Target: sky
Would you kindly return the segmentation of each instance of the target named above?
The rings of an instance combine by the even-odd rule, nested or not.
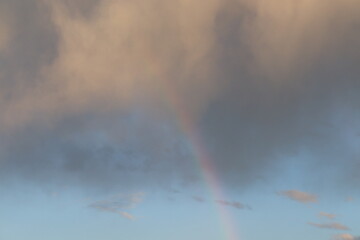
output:
[[[93,240],[97,239],[116,240],[170,239],[247,240],[275,239],[280,240],[360,240],[360,232],[360,2],[356,0],[211,0],[204,1],[170,0],[0,0],[0,240],[45,239]]]

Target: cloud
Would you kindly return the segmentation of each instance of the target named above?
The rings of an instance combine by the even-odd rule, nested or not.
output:
[[[278,194],[286,197],[291,199],[292,200],[297,201],[303,203],[314,203],[318,201],[318,199],[316,195],[296,190],[286,190],[288,191],[283,191],[278,193]]]
[[[294,158],[301,158],[306,168],[300,172],[303,181],[341,191],[359,184],[358,146],[353,139],[360,130],[351,119],[358,119],[359,87],[358,81],[360,74],[358,67],[360,34],[356,29],[360,22],[360,3],[354,0],[330,1],[290,0],[285,3],[280,0],[212,0],[204,2],[184,0],[151,0],[147,1],[83,0],[65,1],[31,0],[25,1],[1,0],[0,47],[1,72],[0,77],[0,174],[1,182],[15,181],[24,184],[64,184],[81,189],[122,190],[136,185],[149,186],[190,186],[202,178],[193,162],[197,146],[191,146],[191,129],[199,133],[222,182],[233,190],[258,183],[259,175],[267,180],[281,176],[277,166],[291,164]],[[299,201],[314,202],[313,198],[306,198]]]
[[[192,197],[193,199],[194,200],[201,203],[205,202],[205,199],[202,197],[198,196],[194,196]]]
[[[252,41],[251,48],[254,53],[255,60],[258,65],[257,71],[264,71],[281,79],[283,74],[287,75],[309,67],[323,54],[333,48],[337,50],[342,39],[334,33],[333,23],[344,28],[337,33],[349,31],[353,21],[357,19],[355,12],[359,10],[359,4],[352,0],[340,1],[325,1],[327,2],[306,0],[296,1],[292,0],[285,3],[281,1],[272,1],[260,0],[249,3],[255,8],[256,16],[255,20],[251,22],[248,30],[250,38]]]
[[[360,239],[360,237],[356,237],[350,234],[344,233],[346,234],[340,234],[333,236],[333,238],[331,239],[336,240],[356,240]]]
[[[249,205],[243,204],[239,202],[235,201],[217,200],[216,199],[216,203],[223,206],[232,207],[238,209],[246,209],[250,210],[252,209]],[[206,202],[206,201],[203,197],[199,196],[192,196],[193,200],[197,202],[202,203]]]
[[[339,223],[333,222],[335,223],[330,223],[322,224],[309,222],[308,224],[309,224],[315,227],[320,228],[330,229],[337,230],[351,230],[348,227],[343,225]]]
[[[190,98],[193,108],[201,108],[201,103],[216,90],[208,77],[207,69],[211,66],[206,57],[210,53],[214,37],[209,29],[219,1],[214,0],[208,1],[201,14],[191,9],[201,7],[196,3],[190,4],[186,1],[169,2],[165,1],[153,0],[145,4],[141,1],[121,1],[103,0],[98,3],[95,12],[88,19],[73,13],[71,4],[64,4],[60,1],[43,1],[45,6],[50,10],[51,22],[58,30],[57,57],[49,66],[44,66],[42,70],[45,81],[39,89],[33,89],[22,98],[14,103],[13,110],[19,114],[18,123],[31,121],[34,117],[34,107],[50,117],[57,112],[66,112],[86,109],[95,104],[104,104],[112,110],[130,107],[137,101],[161,103],[168,94],[168,85],[182,95],[190,91],[195,93]],[[11,125],[16,124],[10,115],[4,124]],[[161,4],[162,8],[157,8],[155,3]],[[189,22],[189,17],[196,20]],[[179,69],[172,70],[175,66]]]
[[[0,22],[1,20],[0,27],[0,52],[4,51],[6,49],[11,38],[11,32],[10,34],[11,29],[9,27],[7,23],[8,16],[6,16],[6,14],[2,9],[1,14]]]
[[[135,207],[141,202],[142,202],[144,195],[143,193],[137,193],[133,194],[127,195],[120,194],[113,196],[109,199],[105,200],[97,201],[90,204],[89,207],[92,208],[102,211],[116,213],[121,215],[126,218],[130,220],[134,220],[137,219],[133,215],[126,211],[125,210],[131,209]]]
[[[233,208],[242,209],[251,209],[251,207],[247,205],[243,204],[239,202],[233,201],[231,202],[223,200],[217,200],[216,202],[221,205],[226,206],[235,207]]]
[[[182,192],[176,189],[171,188],[167,190],[169,191],[169,192],[173,194],[177,194]]]
[[[324,217],[329,219],[333,219],[337,217],[337,215],[329,213],[324,212],[320,212],[319,215],[320,217]]]

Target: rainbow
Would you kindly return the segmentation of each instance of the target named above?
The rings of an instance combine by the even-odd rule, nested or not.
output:
[[[215,202],[218,200],[226,199],[221,183],[217,174],[216,169],[203,141],[201,135],[197,129],[196,124],[187,108],[175,90],[168,87],[167,95],[167,99],[170,106],[172,108],[179,125],[180,130],[182,131],[189,142],[193,152],[196,161],[200,169],[205,182],[208,187],[210,195],[211,195]],[[225,240],[238,240],[240,239],[235,222],[227,208],[219,204],[215,204],[216,210],[220,218],[220,222],[223,228],[224,234],[226,236]]]

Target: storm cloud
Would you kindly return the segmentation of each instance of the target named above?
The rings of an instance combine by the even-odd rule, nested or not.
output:
[[[27,1],[1,0],[0,33],[0,174],[2,180],[24,181],[37,184],[69,184],[73,186],[109,188],[137,185],[183,185],[200,179],[193,147],[179,115],[186,113],[188,121],[200,134],[222,181],[229,186],[247,186],[263,178],[279,176],[278,163],[290,164],[296,156],[300,156],[306,167],[307,177],[321,186],[338,183],[350,188],[359,183],[359,165],[360,73],[360,3],[355,0],[330,1],[298,0],[283,1],[249,0],[213,0],[202,2],[183,0],[117,1],[113,0],[71,1],[31,0]]]

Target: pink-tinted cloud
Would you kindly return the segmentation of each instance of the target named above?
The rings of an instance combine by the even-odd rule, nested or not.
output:
[[[332,229],[335,230],[350,230],[350,228],[346,226],[339,223],[333,222],[335,223],[324,223],[326,224],[315,223],[309,222],[308,224],[318,228]]]
[[[333,236],[332,240],[359,240],[360,238],[360,237],[352,236],[354,235],[346,233],[344,234],[340,234]]]
[[[319,215],[320,217],[324,217],[330,219],[334,219],[338,216],[335,214],[333,214],[325,212],[320,212]]]
[[[318,197],[315,195],[310,193],[304,192],[297,190],[286,190],[288,191],[283,191],[278,193],[279,195],[284,196],[292,200],[303,203],[314,203],[318,201]]]

